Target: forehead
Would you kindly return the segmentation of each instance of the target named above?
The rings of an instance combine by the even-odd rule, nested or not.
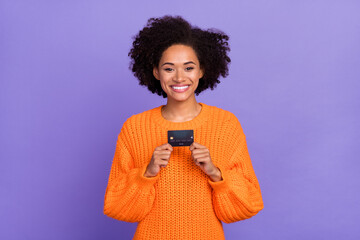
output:
[[[192,47],[180,44],[175,44],[177,45],[173,45],[166,49],[163,53],[160,61],[162,62],[166,61],[173,62],[178,62],[180,63],[190,61],[198,61],[198,59],[195,52]]]

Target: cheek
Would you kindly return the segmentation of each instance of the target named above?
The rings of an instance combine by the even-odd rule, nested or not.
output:
[[[165,79],[161,79],[161,83],[160,81],[162,87],[164,91],[168,91],[169,86],[170,82],[169,80]]]
[[[159,76],[160,78],[160,80],[159,80],[162,87],[164,88],[168,83],[170,79],[168,79],[170,78],[166,75],[163,74]]]
[[[201,76],[201,71],[199,70],[197,72],[196,70],[196,75],[199,79]]]
[[[190,76],[193,81],[198,81],[200,77],[200,72],[196,71],[197,72],[192,72]]]

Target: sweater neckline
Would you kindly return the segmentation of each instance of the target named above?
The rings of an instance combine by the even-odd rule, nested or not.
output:
[[[154,119],[157,124],[168,129],[180,130],[193,129],[198,127],[208,120],[210,113],[209,105],[205,104],[206,103],[199,102],[199,103],[202,107],[200,113],[191,120],[182,122],[176,122],[170,121],[166,119],[162,116],[161,110],[164,105],[161,105],[155,108],[154,115]]]

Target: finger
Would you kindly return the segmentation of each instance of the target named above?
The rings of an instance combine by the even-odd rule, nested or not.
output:
[[[201,153],[197,153],[194,155],[197,159],[201,158],[205,158],[210,156],[209,155],[207,152],[199,152]]]
[[[198,148],[207,148],[207,147],[199,143],[195,142],[193,142],[193,148],[197,149]]]
[[[172,151],[173,151],[173,147],[168,143],[166,143],[157,147],[157,150],[167,150],[165,149]]]
[[[159,155],[160,159],[168,161],[170,159],[171,153],[172,152],[164,152],[160,154]]]
[[[166,167],[169,163],[170,161],[169,160],[171,159],[167,158],[165,159],[161,159],[159,162],[159,166],[161,166]]]
[[[169,143],[167,143],[169,147],[171,150],[172,152],[173,150],[173,148],[171,144]]]
[[[206,162],[207,160],[207,158],[205,157],[198,157],[198,159],[197,157],[195,161],[194,159],[196,165],[199,165],[197,166],[201,165],[201,164]]]
[[[199,159],[195,160],[194,159],[194,163],[198,166],[202,165],[201,164],[201,161],[200,163]]]
[[[169,162],[167,161],[162,161],[162,162],[160,166],[161,167],[166,167]]]
[[[196,142],[194,142],[190,145],[189,149],[192,151],[194,149],[195,149]]]
[[[210,155],[210,153],[208,149],[206,148],[200,148],[202,149],[196,148],[198,149],[193,149],[192,151],[192,155],[197,156],[200,154],[200,156],[203,155]]]

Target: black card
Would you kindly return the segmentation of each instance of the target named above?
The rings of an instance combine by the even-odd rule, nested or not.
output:
[[[170,143],[170,145],[174,147],[179,146],[190,146],[194,141],[193,130],[171,130],[173,131],[168,131],[168,143]]]

